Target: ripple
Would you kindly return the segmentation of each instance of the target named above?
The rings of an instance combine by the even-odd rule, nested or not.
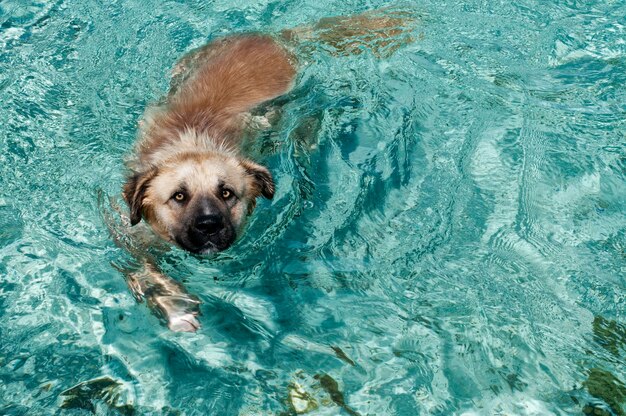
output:
[[[284,100],[282,121],[259,142],[257,152],[276,177],[276,198],[261,202],[244,235],[229,251],[206,259],[174,249],[158,255],[158,266],[202,300],[199,332],[192,334],[172,333],[131,296],[120,270],[134,263],[111,239],[106,224],[118,219],[106,201],[117,201],[123,177],[122,161],[135,139],[136,123],[146,105],[166,91],[168,71],[179,55],[213,37],[233,33],[275,30],[365,10],[366,5],[336,2],[150,2],[102,3],[72,1],[2,2],[0,12],[0,191],[0,391],[0,414],[45,414],[59,412],[64,398],[96,412],[122,412],[126,404],[139,413],[267,414],[293,411],[295,394],[317,405],[313,414],[566,414],[624,408],[623,400],[598,387],[623,385],[624,238],[626,231],[624,149],[624,5],[619,2],[523,2],[505,3],[427,1],[419,6],[415,41],[383,60],[367,53],[336,58],[323,51],[306,57],[294,91]],[[366,8],[386,6],[376,1]]]

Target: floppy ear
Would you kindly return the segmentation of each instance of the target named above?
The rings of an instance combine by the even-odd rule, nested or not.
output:
[[[154,169],[147,172],[138,172],[129,177],[123,187],[123,196],[129,207],[131,225],[133,226],[140,222],[142,217],[143,201],[147,187],[152,179],[156,176],[157,170]]]
[[[271,174],[267,168],[245,159],[241,164],[252,179],[253,186],[257,189],[253,193],[256,198],[260,194],[268,199],[272,199],[275,191],[275,185]]]

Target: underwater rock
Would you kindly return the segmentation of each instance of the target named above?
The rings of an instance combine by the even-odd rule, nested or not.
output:
[[[309,412],[318,408],[317,402],[315,400],[310,394],[306,392],[300,384],[296,382],[289,385],[289,403],[294,411],[298,414],[303,414]]]
[[[319,381],[323,389],[329,394],[332,401],[338,406],[344,409],[349,415],[354,416],[360,416],[359,413],[354,410],[345,403],[344,396],[342,392],[339,389],[338,383],[330,376],[328,374],[324,374],[320,375],[318,374],[313,377]]]
[[[598,368],[594,368],[590,370],[588,378],[583,384],[588,390],[589,394],[605,402],[611,409],[616,416],[626,416],[626,413],[621,405],[626,402],[626,387],[623,382],[607,371]],[[594,414],[601,414],[602,410],[594,406],[588,405],[582,410],[587,414],[592,414],[585,412],[585,408],[590,413],[592,409]]]
[[[343,361],[351,365],[351,366],[355,366],[356,365],[354,361],[349,358],[342,349],[336,346],[331,346],[331,348],[335,353],[336,356]]]
[[[584,406],[582,410],[585,415],[602,416],[612,416],[611,413],[607,410],[594,406],[596,405],[591,405],[587,404],[589,405]]]
[[[613,320],[606,319],[601,316],[595,316],[593,323],[593,332],[595,341],[618,358],[620,355],[620,349],[626,349],[626,326],[618,323]]]
[[[100,402],[118,414],[131,416],[135,414],[135,408],[130,404],[117,404],[125,393],[122,383],[109,377],[101,377],[80,383],[62,392],[60,395],[66,397],[60,407],[64,409],[82,409],[87,410],[93,413],[97,413],[98,405]]]

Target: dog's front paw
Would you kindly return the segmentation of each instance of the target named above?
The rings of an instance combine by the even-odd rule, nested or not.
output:
[[[168,326],[170,330],[177,332],[194,332],[201,327],[199,322],[196,318],[194,314],[190,313],[180,315],[172,316],[168,317]]]
[[[149,297],[149,299],[158,314],[167,325],[170,330],[178,332],[194,332],[201,326],[197,318],[200,313],[199,307],[200,303],[198,298],[190,294],[182,292],[176,295],[170,295]]]

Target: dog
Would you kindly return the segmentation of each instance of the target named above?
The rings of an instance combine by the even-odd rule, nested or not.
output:
[[[246,219],[254,212],[257,198],[273,199],[275,187],[271,171],[242,153],[242,142],[248,131],[253,118],[250,113],[256,107],[285,94],[293,87],[298,69],[298,44],[324,44],[336,55],[357,54],[367,49],[380,56],[392,53],[400,46],[412,40],[407,29],[415,20],[415,16],[405,11],[383,9],[356,16],[327,18],[311,26],[282,31],[278,35],[256,34],[235,35],[215,40],[183,57],[174,67],[170,92],[161,102],[148,108],[140,123],[137,145],[127,163],[129,174],[121,193],[128,206],[130,225],[134,226],[144,221],[158,238],[193,253],[208,254],[228,249],[244,231]],[[167,323],[170,329],[177,331],[194,331],[198,328],[199,300],[188,293],[180,283],[160,273],[154,260],[135,251],[134,256],[141,259],[142,269],[127,274],[127,282],[138,300],[146,299],[148,303]]]

